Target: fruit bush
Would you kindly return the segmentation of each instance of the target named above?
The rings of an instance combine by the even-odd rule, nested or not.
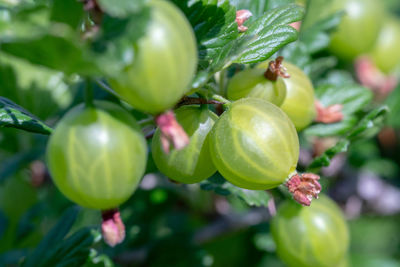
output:
[[[0,0],[0,266],[303,266],[307,267],[382,266],[400,266],[400,167],[399,139],[400,119],[400,4],[395,0],[280,0]]]

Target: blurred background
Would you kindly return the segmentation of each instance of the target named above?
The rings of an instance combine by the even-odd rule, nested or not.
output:
[[[328,38],[328,44],[314,51],[304,52],[305,58],[299,57],[298,51],[303,51],[301,39],[279,52],[310,74],[315,87],[327,81],[338,85],[349,80],[355,81],[370,89],[374,96],[371,106],[387,105],[391,111],[381,131],[372,137],[353,143],[348,152],[336,154],[329,167],[322,168],[321,174],[324,191],[339,204],[348,220],[351,236],[349,266],[400,267],[400,88],[399,84],[400,40],[400,0],[364,0],[353,1],[373,6],[373,14],[362,22],[367,33],[361,29],[358,36],[348,35],[348,40],[343,43],[343,37],[335,29],[350,28],[345,14],[340,14],[341,18],[321,39]],[[158,172],[150,156],[146,173],[137,192],[121,208],[121,215],[126,225],[127,237],[122,245],[112,248],[97,240],[87,251],[90,256],[85,266],[268,266],[275,267],[284,266],[275,253],[275,245],[270,233],[269,223],[273,206],[272,195],[277,206],[283,198],[272,192],[255,193],[241,192],[235,194],[220,185],[225,181],[216,173],[209,182],[193,185],[177,185]],[[44,153],[48,137],[0,127],[0,266],[15,266],[38,245],[54,226],[76,208],[53,185],[45,165]],[[37,67],[23,60],[8,55],[0,51],[0,94],[25,108],[50,125],[54,125],[69,108],[83,101],[83,85],[78,78],[42,67]],[[361,12],[356,3],[349,6],[342,0],[338,7],[327,8],[328,1],[295,1],[306,8],[307,14],[302,24],[297,24],[301,32],[315,22],[341,12],[340,6],[347,7],[347,12]],[[320,155],[338,141],[338,137],[313,137],[300,135],[302,145],[299,170],[308,165],[313,157]],[[80,208],[71,232],[75,232],[84,227],[98,229],[101,216],[98,211]],[[364,35],[370,35],[373,28],[377,30],[368,48],[358,50],[346,45],[353,42],[363,42]],[[7,10],[0,8],[0,32],[5,31],[8,18]],[[96,98],[117,101],[105,91],[96,87]],[[323,57],[325,65],[319,73],[306,62],[316,62]],[[265,1],[265,10],[293,1]],[[232,4],[242,9],[254,1],[231,0]],[[19,1],[0,1],[0,7],[12,4]],[[144,114],[134,113],[138,119]]]

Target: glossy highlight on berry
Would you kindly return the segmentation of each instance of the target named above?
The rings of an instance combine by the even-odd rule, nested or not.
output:
[[[284,112],[271,103],[260,99],[252,98],[244,98],[231,104],[230,108],[221,115],[210,134],[211,142],[210,141],[212,159],[218,170],[229,182],[242,188],[260,190],[273,188],[283,183],[288,176],[295,171],[299,154],[299,142],[296,130],[293,124]]]
[[[281,106],[281,108],[289,117],[292,121],[298,131],[302,130],[306,127],[312,122],[316,115],[314,91],[313,85],[307,75],[299,68],[293,64],[284,61],[283,66],[286,68],[287,72],[290,76],[289,78],[283,80],[286,86],[287,91],[285,99]],[[257,68],[264,68],[267,64],[265,61],[257,66]]]
[[[119,76],[114,78],[109,81],[113,89],[126,101],[134,107],[142,111],[156,114],[173,107],[188,89],[196,70],[197,62],[197,46],[193,30],[190,24],[180,10],[168,1],[160,0],[149,1],[150,13],[151,18],[147,26],[145,35],[140,38],[133,46],[135,50],[135,57],[131,65],[125,68]]]
[[[344,260],[349,246],[349,231],[344,217],[340,209],[335,202],[330,199],[326,196],[322,195],[319,199],[313,200],[310,207],[304,207],[297,203],[291,200],[287,200],[279,207],[276,216],[272,219],[271,230],[272,234],[277,247],[277,252],[280,258],[290,267],[336,267]]]
[[[145,140],[134,118],[126,111],[117,105],[106,102],[95,101],[93,107],[87,107],[80,105],[72,109],[61,119],[50,138],[46,154],[49,170],[58,189],[68,198],[79,205],[90,208],[105,210],[117,207],[129,198],[135,190],[144,172],[147,158],[147,149]]]
[[[199,182],[211,176],[217,170],[211,159],[208,135],[214,124],[218,119],[217,115],[208,109],[206,105],[198,106],[191,105],[178,108],[175,112],[176,117],[178,122],[183,128],[190,138],[190,142],[183,149],[170,151],[168,154],[163,151],[160,139],[160,130],[158,129],[153,137],[152,144],[152,154],[156,165],[161,172],[171,179],[183,183],[194,183]]]
[[[377,37],[385,16],[382,1],[370,0],[335,0],[333,1],[329,1],[328,7],[332,13],[342,11],[344,11],[343,17],[337,29],[332,35],[330,46],[330,50],[339,57],[346,60],[351,60],[360,55],[369,51],[375,43]]]
[[[227,95],[228,99],[234,101],[246,97],[253,97],[262,99],[270,102],[278,106],[279,106],[283,103],[286,96],[286,86],[281,77],[280,77],[275,81],[271,81],[265,78],[264,74],[265,70],[261,69],[248,69],[235,74],[229,82],[227,90]]]
[[[394,17],[390,17],[385,19],[376,41],[374,45],[369,54],[376,65],[380,70],[386,73],[390,73],[400,66],[400,53],[399,49],[400,45],[400,19]]]

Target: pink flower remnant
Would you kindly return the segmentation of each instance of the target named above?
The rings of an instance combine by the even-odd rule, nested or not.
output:
[[[355,68],[357,76],[361,84],[371,89],[376,94],[378,99],[382,99],[386,97],[397,85],[397,78],[392,75],[386,75],[381,71],[378,68],[369,57],[365,56],[360,56],[362,57],[357,58],[355,62]]]
[[[252,16],[252,14],[249,10],[241,9],[243,10],[238,10],[236,13],[236,21],[238,25],[238,30],[241,32],[247,31],[248,27],[244,26],[244,22]]]
[[[170,109],[164,113],[159,115],[155,118],[157,126],[159,127],[161,134],[160,136],[161,140],[162,147],[165,153],[169,153],[170,149],[170,144],[172,143],[175,149],[179,150],[185,147],[190,142],[189,138],[181,126],[176,120],[174,113]]]
[[[298,21],[294,22],[288,25],[290,26],[297,30],[298,32],[300,30],[301,26],[301,21]]]
[[[303,174],[296,174],[290,178],[286,185],[290,193],[292,193],[294,200],[304,206],[310,206],[311,202],[313,198],[317,199],[319,194],[321,190],[321,184],[317,181],[321,178],[317,175],[312,173],[305,173]]]
[[[116,246],[118,244],[122,243],[125,238],[125,227],[120,217],[120,213],[118,209],[114,209],[110,210],[104,211],[102,213],[102,227],[101,225],[103,238],[106,243],[112,247]]]
[[[341,121],[343,119],[343,115],[342,110],[343,106],[340,104],[336,104],[326,107],[322,106],[322,105],[317,99],[315,102],[315,107],[317,112],[317,116],[315,120],[316,122],[329,123],[333,123]]]

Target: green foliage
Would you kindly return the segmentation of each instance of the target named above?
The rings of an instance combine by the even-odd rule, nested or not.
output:
[[[368,113],[349,131],[345,134],[343,138],[332,147],[327,150],[320,156],[314,159],[312,163],[308,166],[310,171],[317,171],[319,168],[328,166],[330,165],[330,161],[336,154],[347,151],[350,144],[352,142],[362,139],[370,138],[376,134],[382,127],[383,122],[387,115],[388,111],[388,107],[381,107],[375,109]]]
[[[313,80],[318,77],[318,78],[327,70],[335,66],[337,62],[336,57],[328,56],[313,58],[313,55],[328,47],[330,40],[329,33],[335,29],[340,22],[343,12],[338,12],[321,18],[319,14],[313,14],[311,9],[312,5],[307,9],[307,13],[302,23],[299,40],[285,47],[280,53],[285,59],[303,69]],[[315,11],[320,13],[320,8]],[[315,2],[321,2],[319,1],[313,1],[313,5]]]
[[[88,75],[92,75],[100,73],[97,66],[95,66],[89,55],[89,51],[85,51],[84,47],[71,38],[70,40],[67,36],[57,36],[49,34],[46,34],[38,38],[25,40],[18,40],[2,43],[2,50],[5,52],[18,57],[25,58],[31,62],[51,68],[62,71],[68,74],[77,73]],[[60,54],[59,51],[63,51],[63,54]]]
[[[16,154],[4,161],[2,165],[3,165],[0,169],[0,182],[11,176],[16,174],[20,169],[22,167],[43,155],[44,153],[44,149],[33,149],[25,152],[21,152]]]
[[[234,7],[230,5],[228,1],[223,1],[219,5],[218,1],[212,0],[206,0],[202,1],[174,1],[183,11],[188,18],[194,29],[198,45],[200,62],[199,63],[202,68],[206,68],[211,60],[211,65],[214,64],[216,57],[217,59],[224,49],[224,47],[237,38],[239,34],[237,30],[237,25],[235,21],[236,15],[236,11]]]
[[[388,97],[386,101],[386,105],[389,107],[390,111],[388,119],[388,124],[393,127],[398,128],[400,128],[400,120],[398,119],[400,115],[400,86],[397,86],[394,90]]]
[[[92,229],[84,228],[76,232],[67,238],[65,238],[75,221],[77,217],[79,210],[77,207],[72,207],[64,213],[63,217],[61,217],[59,221],[43,239],[34,251],[25,260],[22,265],[26,267],[32,266],[80,266],[87,261],[88,255],[91,253],[89,249],[93,244],[98,242],[101,238],[100,233],[97,231]]]
[[[114,17],[125,18],[132,14],[136,14],[142,10],[144,5],[144,0],[135,1],[121,0],[116,1],[108,0],[99,0],[98,3],[103,10],[108,14]]]
[[[214,176],[205,181],[201,182],[201,189],[208,191],[213,191],[217,194],[224,196],[232,195],[241,199],[247,203],[248,205],[252,206],[261,207],[259,206],[267,207],[269,201],[271,197],[266,191],[258,190],[249,190],[237,187],[228,182],[219,174],[215,174]]]
[[[146,168],[145,178],[131,198],[119,208],[126,227],[126,240],[112,249],[101,241],[100,229],[101,216],[99,211],[77,208],[56,189],[44,164],[45,148],[53,128],[71,108],[83,102],[84,81],[91,80],[95,99],[105,100],[122,106],[137,118],[143,118],[139,125],[149,138],[153,138],[155,114],[146,114],[120,99],[111,81],[117,79],[140,57],[139,43],[149,30],[152,14],[148,3],[161,0],[97,0],[98,8],[90,8],[91,1],[65,0],[0,0],[0,266],[244,266],[283,266],[270,232],[271,212],[281,209],[283,200],[291,197],[283,186],[266,190],[248,190],[231,184],[218,172],[211,177],[193,185],[172,184],[165,176],[168,172],[157,168],[150,155]],[[335,123],[312,123],[299,133],[301,148],[297,171],[310,171],[331,177],[326,166],[336,170],[330,179],[320,178],[324,191],[330,193],[353,218],[351,225],[351,248],[347,260],[350,266],[396,266],[400,258],[398,216],[384,216],[386,212],[399,212],[390,210],[398,196],[400,163],[398,135],[400,110],[400,86],[393,90],[385,101],[376,96],[375,92],[358,84],[352,62],[340,60],[329,51],[332,34],[345,16],[344,12],[328,10],[331,0],[166,0],[177,6],[191,24],[197,43],[197,69],[186,92],[187,96],[215,117],[232,106],[227,99],[227,87],[235,73],[254,70],[256,63],[269,61],[279,56],[300,68],[312,80],[316,97],[324,107],[341,103],[344,119]],[[380,184],[367,188],[382,191],[378,198],[364,198],[365,173],[372,173]],[[154,56],[154,64],[160,67],[160,73],[177,70],[173,66],[183,54],[179,51],[168,59],[168,68],[163,69],[167,61]],[[249,29],[239,33],[235,11],[248,8],[254,15],[243,24]],[[81,162],[82,153],[73,156],[78,165],[86,164],[101,173],[110,165],[104,164],[99,168],[94,168],[95,154]],[[166,74],[156,87],[156,96],[167,99],[166,84],[171,75]],[[139,84],[155,85],[155,68],[148,68],[145,81]],[[271,156],[278,163],[286,161],[280,145]],[[249,157],[251,163],[239,161],[232,164],[248,170],[254,169],[254,158]],[[386,0],[393,15],[400,10],[398,1]],[[287,131],[282,129],[268,145],[267,153]],[[270,173],[276,170],[261,159],[257,166]],[[227,158],[237,158],[239,153],[230,150],[235,145],[227,144]],[[178,159],[192,165],[193,150]],[[122,153],[118,150],[106,163],[119,162]],[[243,148],[250,148],[251,139],[239,138]],[[317,151],[317,141],[330,143],[323,151]],[[346,159],[338,168],[334,158],[340,154]],[[391,127],[389,134],[376,137],[383,127]],[[256,136],[261,141],[271,131],[267,128]],[[302,21],[299,31],[288,24]],[[109,181],[114,183],[123,176],[111,175]],[[217,141],[228,140],[226,134],[216,137]],[[381,217],[365,217],[364,211]],[[55,162],[60,164],[62,155],[57,155]],[[88,177],[86,168],[81,170],[83,177]],[[147,147],[150,152],[152,140],[147,140]],[[97,179],[98,188],[106,188]],[[127,184],[123,182],[117,196]],[[391,75],[400,77],[396,69]],[[68,143],[63,136],[59,143]],[[180,47],[175,41],[171,47]],[[282,185],[288,179],[282,176]]]
[[[91,47],[81,33],[77,26],[87,19],[83,17],[82,3],[72,0],[66,1],[54,1],[51,8],[38,4],[36,6],[24,5],[22,9],[16,8],[7,13],[10,18],[3,21],[4,25],[0,30],[1,47],[3,52],[26,59],[35,64],[62,71],[67,74],[98,75],[105,75],[110,76],[114,75],[133,59],[127,57],[127,52],[133,48],[127,46],[127,42],[138,38],[146,29],[145,22],[148,18],[148,13],[141,2],[119,1],[126,6],[120,6],[113,4],[109,1],[101,1],[101,6],[109,13],[105,15],[104,24],[104,29],[96,38]],[[89,32],[93,30],[90,21],[85,24]],[[45,14],[38,20],[38,14]],[[109,68],[101,67],[107,63]],[[65,13],[65,9],[71,10]]]
[[[235,62],[245,64],[261,62],[265,60],[275,53],[279,49],[285,45],[296,40],[297,38],[297,31],[288,25],[289,23],[301,20],[303,16],[303,9],[296,5],[290,5],[286,6],[280,7],[271,10],[251,24],[243,36],[250,35],[258,36],[257,38],[249,42],[248,46],[246,48]]]
[[[84,14],[82,1],[80,2],[72,0],[54,0],[53,3],[50,17],[51,21],[63,23],[67,24],[73,28],[78,28]],[[65,12],[67,10],[70,12]]]
[[[317,88],[316,89],[316,96],[324,107],[327,107],[334,104],[342,104],[342,111],[344,119],[337,123],[325,124],[316,124],[308,128],[305,133],[309,135],[320,136],[328,136],[341,135],[346,133],[358,123],[360,118],[356,114],[371,102],[373,96],[371,91],[363,87],[356,84],[348,84],[339,86],[331,85],[323,85]]]
[[[194,1],[175,1],[183,10],[194,28],[199,49],[199,62],[200,68],[205,70],[198,73],[193,83],[193,87],[197,88],[206,83],[213,74],[229,66],[233,62],[246,64],[259,62],[268,58],[284,45],[297,39],[297,31],[286,24],[300,20],[303,15],[303,10],[300,6],[293,5],[278,7],[267,12],[261,17],[250,25],[248,30],[242,34],[238,34],[235,12],[237,10],[226,1],[219,2],[214,0]]]
[[[49,134],[53,131],[51,128],[24,109],[6,98],[0,96],[0,127],[6,127],[15,128],[35,133],[45,134]]]

